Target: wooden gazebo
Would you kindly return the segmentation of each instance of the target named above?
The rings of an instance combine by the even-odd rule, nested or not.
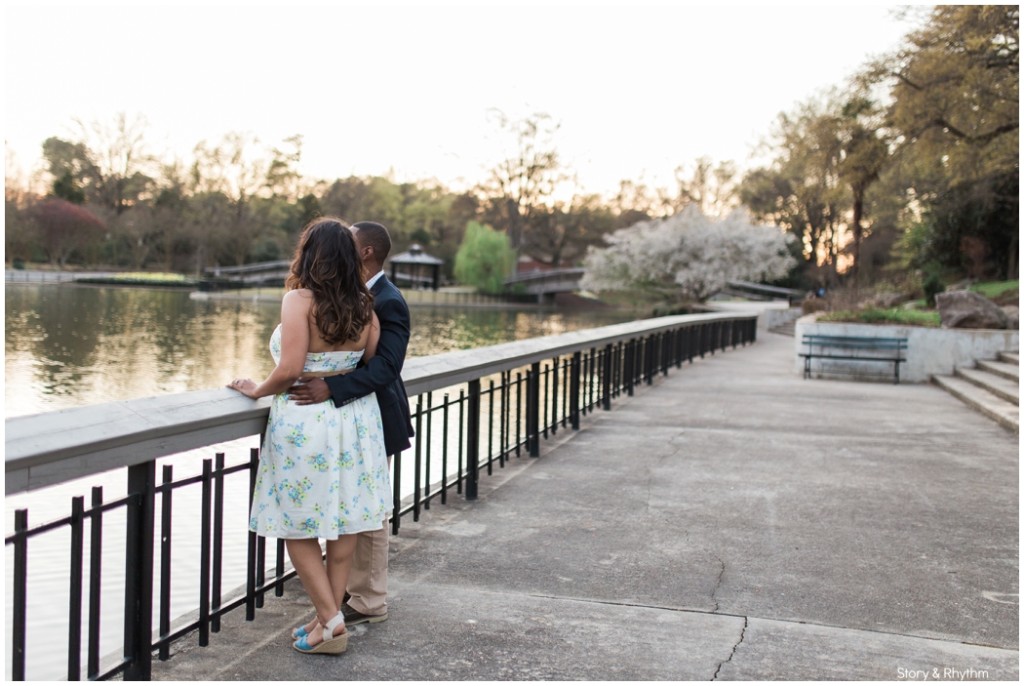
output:
[[[440,281],[440,268],[444,261],[425,253],[419,244],[412,244],[408,251],[390,257],[390,270],[392,282],[400,286],[438,290]]]

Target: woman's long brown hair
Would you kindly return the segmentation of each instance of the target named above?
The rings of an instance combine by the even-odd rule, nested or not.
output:
[[[362,262],[352,234],[345,223],[336,218],[326,217],[313,220],[305,228],[299,240],[285,285],[287,290],[306,288],[312,292],[314,321],[324,341],[331,345],[359,340],[364,328],[372,319],[372,297],[362,280]]]

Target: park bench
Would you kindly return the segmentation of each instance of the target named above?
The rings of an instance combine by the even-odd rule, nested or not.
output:
[[[802,345],[807,349],[799,355],[804,358],[804,378],[810,378],[812,359],[855,360],[861,362],[875,362],[892,363],[894,368],[894,383],[899,384],[899,364],[906,361],[907,338],[859,336],[844,336],[809,334],[802,337]]]

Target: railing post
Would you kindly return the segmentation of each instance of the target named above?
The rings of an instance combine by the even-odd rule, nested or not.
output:
[[[246,621],[253,621],[255,617],[256,606],[257,548],[258,542],[256,533],[250,529],[248,533],[247,549],[246,600],[246,612],[245,617]],[[253,447],[250,452],[248,500],[249,513],[251,511],[255,486],[259,464],[259,450]]]
[[[611,411],[612,377],[612,357],[613,345],[610,343],[606,345],[603,363],[603,378],[602,382],[603,392],[603,409],[607,411]]]
[[[213,532],[211,608],[213,615],[211,625],[211,631],[220,632],[220,612],[222,597],[223,557],[223,547],[224,509],[225,505],[224,490],[225,486],[224,482],[225,456],[224,452],[215,453]]]
[[[172,495],[173,469],[172,465],[164,465],[162,469],[161,520],[161,562],[158,627],[159,645],[158,657],[163,662],[170,658],[169,638],[171,622],[171,566],[173,537],[172,531],[173,513],[172,507],[173,503]]]
[[[255,581],[257,590],[255,598],[256,608],[264,608],[266,590],[264,586],[266,579],[266,545],[267,541],[266,537],[258,536],[256,540],[256,574]]]
[[[552,436],[557,433],[558,417],[559,378],[559,358],[555,357],[552,361],[551,367],[549,368],[552,380],[549,399],[551,412],[550,419],[550,428]],[[547,422],[545,417],[544,426],[546,439],[549,422]]]
[[[665,332],[661,334],[660,357],[660,364],[662,375],[667,377],[669,368],[673,361],[674,345],[674,332]]]
[[[633,338],[626,345],[626,394],[632,396],[633,394],[633,386],[636,382],[637,376],[637,339]]]
[[[644,341],[643,348],[643,381],[648,385],[652,384],[657,364],[656,354],[656,344],[657,334],[653,333],[647,335]]]
[[[584,416],[596,410],[603,404],[602,393],[607,390],[604,378],[607,371],[604,359],[609,356],[610,344],[603,349],[595,347],[590,348],[589,355],[584,355],[583,383],[585,388],[584,393],[585,400],[582,412]]]
[[[638,378],[637,385],[641,385],[646,382],[650,382],[650,358],[651,342],[654,335],[647,335],[641,341],[638,346],[637,352],[638,356]]]
[[[644,348],[644,379],[647,385],[652,385],[657,366],[657,359],[656,354],[659,334],[652,334],[647,337]]]
[[[103,497],[103,488],[98,486],[92,488],[90,535],[90,571],[89,628],[87,668],[87,677],[92,680],[99,674],[100,664],[100,630],[101,606],[100,602],[102,573],[102,527],[103,515],[102,511]]]
[[[481,387],[479,378],[468,382],[467,422],[466,459],[466,476],[465,493],[466,500],[476,500],[478,496],[480,424],[480,401]]]
[[[442,436],[444,436],[442,443],[442,457],[441,500],[442,504],[447,504],[448,474],[448,447],[449,425],[449,393],[444,393],[443,398],[442,425]],[[397,496],[394,502],[398,502]]]
[[[422,425],[423,409],[422,396],[419,396],[417,400],[415,418],[414,472],[413,507],[413,521],[418,522],[420,517],[421,505],[422,458]],[[476,412],[477,420],[480,421]]]
[[[12,679],[16,681],[24,681],[26,677],[25,668],[25,656],[27,621],[27,575],[28,513],[27,509],[15,510],[14,573],[12,618]]]
[[[527,376],[527,404],[526,413],[528,453],[530,457],[539,457],[540,452],[539,447],[540,438],[539,434],[540,424],[540,393],[541,375],[540,362],[534,362]]]
[[[72,499],[71,534],[71,542],[69,572],[70,581],[68,622],[69,626],[68,657],[68,681],[81,681],[81,627],[83,598],[84,540],[84,496],[77,496]]]
[[[425,453],[423,461],[423,480],[425,493],[425,497],[423,503],[424,508],[429,510],[432,497],[430,491],[431,480],[430,473],[432,445],[432,404],[433,392],[426,392],[426,409],[425,413],[426,421],[426,433],[424,437],[425,449]],[[418,418],[418,423],[417,434],[420,434],[420,423]]]
[[[155,460],[128,467],[128,491],[132,500],[127,509],[125,575],[124,654],[127,663],[123,680],[149,680],[151,673],[153,559]]]
[[[391,535],[398,535],[400,526],[401,504],[400,489],[402,472],[401,467],[401,463],[403,451],[400,451],[392,456],[390,462],[393,467],[393,477],[392,481],[393,493],[393,510],[391,516]]]
[[[204,459],[202,470],[200,526],[200,560],[199,583],[199,612],[198,643],[202,648],[209,645],[210,621],[211,535],[212,472],[210,459]]]
[[[569,410],[572,430],[579,430],[580,426],[580,402],[581,380],[581,367],[582,355],[580,351],[573,352],[570,370],[570,382],[569,387],[570,403]]]
[[[276,597],[283,597],[284,594],[285,554],[286,556],[285,539],[277,539],[275,555],[275,577],[274,592]]]
[[[494,408],[495,388],[494,379],[489,380],[487,395],[488,401],[487,432],[487,448],[486,452],[487,474],[492,476],[493,472],[493,460],[494,452],[493,448],[494,428]],[[504,467],[504,460],[499,460],[500,466]]]

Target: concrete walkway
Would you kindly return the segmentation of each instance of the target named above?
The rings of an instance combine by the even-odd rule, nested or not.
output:
[[[481,476],[481,498],[471,505],[456,497],[447,506],[435,505],[420,523],[403,522],[401,535],[392,539],[390,620],[353,629],[348,653],[338,657],[304,656],[291,650],[287,630],[309,617],[308,605],[297,582],[247,624],[237,611],[203,650],[192,636],[180,642],[171,661],[153,664],[155,680],[779,680],[1018,679],[1018,624],[1018,438],[940,389],[926,385],[804,380],[794,371],[792,338],[763,332],[758,343],[699,360],[585,418],[580,432],[560,432],[538,459],[521,458],[494,477]]]

